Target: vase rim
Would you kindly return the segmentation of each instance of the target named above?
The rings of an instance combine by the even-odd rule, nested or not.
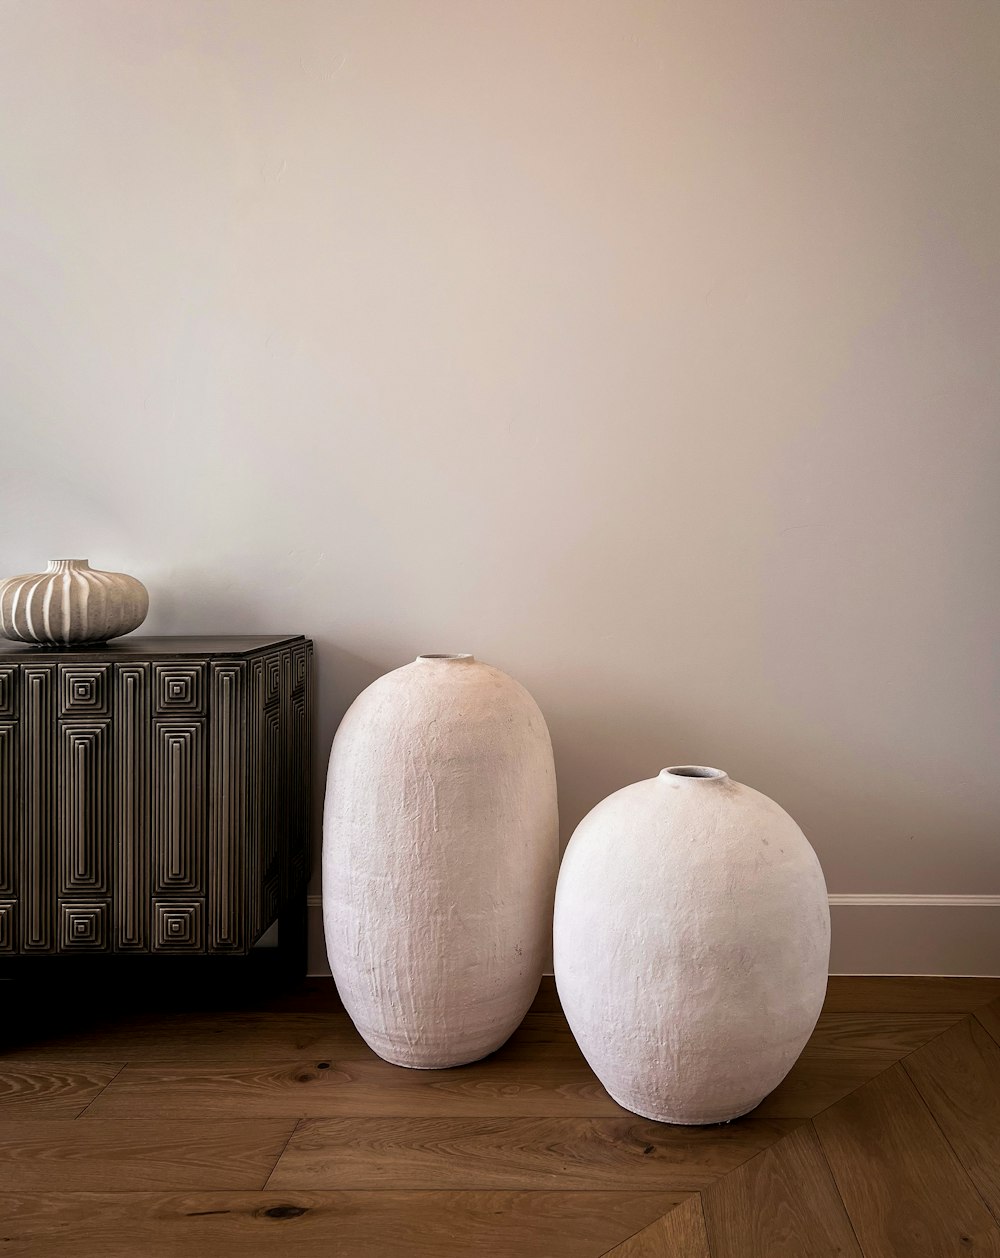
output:
[[[415,662],[464,662],[468,663],[475,662],[474,655],[466,653],[427,653],[418,655]]]
[[[718,782],[728,780],[728,774],[723,770],[709,766],[695,765],[677,765],[663,768],[658,776],[673,783],[686,782]]]
[[[52,559],[48,560],[48,566],[49,570],[56,570],[69,567],[85,568],[89,568],[89,559]]]

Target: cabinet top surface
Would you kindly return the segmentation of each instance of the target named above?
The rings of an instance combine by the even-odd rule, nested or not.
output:
[[[75,659],[161,659],[165,657],[193,657],[202,658],[244,656],[305,641],[304,635],[255,636],[249,635],[199,636],[146,636],[133,634],[103,644],[66,646],[38,645],[8,640],[0,638],[0,660],[14,658],[25,662],[41,659],[52,661]]]

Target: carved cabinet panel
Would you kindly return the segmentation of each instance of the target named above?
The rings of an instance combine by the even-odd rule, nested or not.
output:
[[[103,647],[55,650],[0,642],[0,955],[67,953],[246,953],[291,899],[302,892],[309,872],[312,644],[303,638],[159,639],[130,637]]]

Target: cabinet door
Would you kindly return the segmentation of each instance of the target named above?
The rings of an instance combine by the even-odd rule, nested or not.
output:
[[[55,894],[54,810],[56,707],[56,664],[26,664],[21,668],[20,687],[21,738],[20,751],[21,810],[20,825],[19,913],[22,951],[32,953],[52,951],[55,943]]]
[[[18,724],[14,721],[0,719],[0,898],[12,897],[17,894],[18,881],[16,868],[19,807],[19,783]]]
[[[15,665],[0,666],[0,954],[18,951],[16,896],[19,890],[18,861],[20,813],[20,774],[18,704],[18,690],[19,670]]]
[[[211,781],[208,914],[208,948],[213,951],[241,951],[247,944],[247,881],[254,876],[246,849],[247,786],[245,769],[247,757],[245,721],[247,665],[244,661],[220,661],[211,665]]]
[[[310,698],[307,687],[303,685],[291,693],[288,740],[289,756],[289,831],[291,892],[295,893],[305,886],[309,876],[311,800],[311,767]]]
[[[273,888],[273,900],[276,912],[282,896],[282,846],[285,810],[284,788],[285,784],[284,763],[286,749],[283,738],[281,705],[277,702],[266,704],[262,716],[262,810],[261,859],[265,888]],[[272,898],[268,891],[268,902]]]
[[[182,720],[157,718],[152,725],[152,797],[150,842],[152,857],[154,895],[177,893],[187,901],[191,895],[205,896],[205,861],[207,830],[207,720],[199,717]]]
[[[117,851],[114,880],[114,947],[120,951],[146,951],[149,947],[149,868],[148,853],[150,838],[149,815],[150,751],[150,664],[116,664],[115,707],[115,759],[117,782],[114,811]]]
[[[57,810],[56,823],[58,867],[58,894],[61,900],[82,896],[89,902],[110,892],[111,727],[108,719],[78,720],[59,721],[57,751]]]
[[[109,901],[111,886],[111,810],[114,791],[111,716],[112,666],[105,662],[58,664],[58,721],[56,731],[55,839],[57,911],[55,945],[58,951],[107,951],[111,948]]]

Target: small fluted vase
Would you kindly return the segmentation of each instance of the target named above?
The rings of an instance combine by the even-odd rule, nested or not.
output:
[[[148,593],[143,584],[131,575],[92,569],[86,559],[49,560],[46,572],[12,577],[0,582],[0,634],[9,639],[37,644],[68,646],[102,643],[132,631],[142,624],[148,612]]]
[[[728,1121],[755,1108],[781,1081],[798,1058],[817,1021],[826,991],[830,938],[828,899],[820,862],[799,827],[773,800],[711,768],[679,765],[610,795],[583,819],[569,843],[559,875],[554,921],[554,969],[561,1004],[582,1052],[614,1100],[643,1117],[677,1124],[710,1124]]]
[[[558,854],[556,787],[552,750],[545,722],[531,695],[511,677],[466,655],[425,656],[376,680],[350,707],[335,737],[330,759],[324,817],[323,906],[330,966],[346,1010],[369,1046],[386,1061],[412,1068],[443,1068],[475,1061],[498,1049],[518,1026],[536,994],[547,959]]]

